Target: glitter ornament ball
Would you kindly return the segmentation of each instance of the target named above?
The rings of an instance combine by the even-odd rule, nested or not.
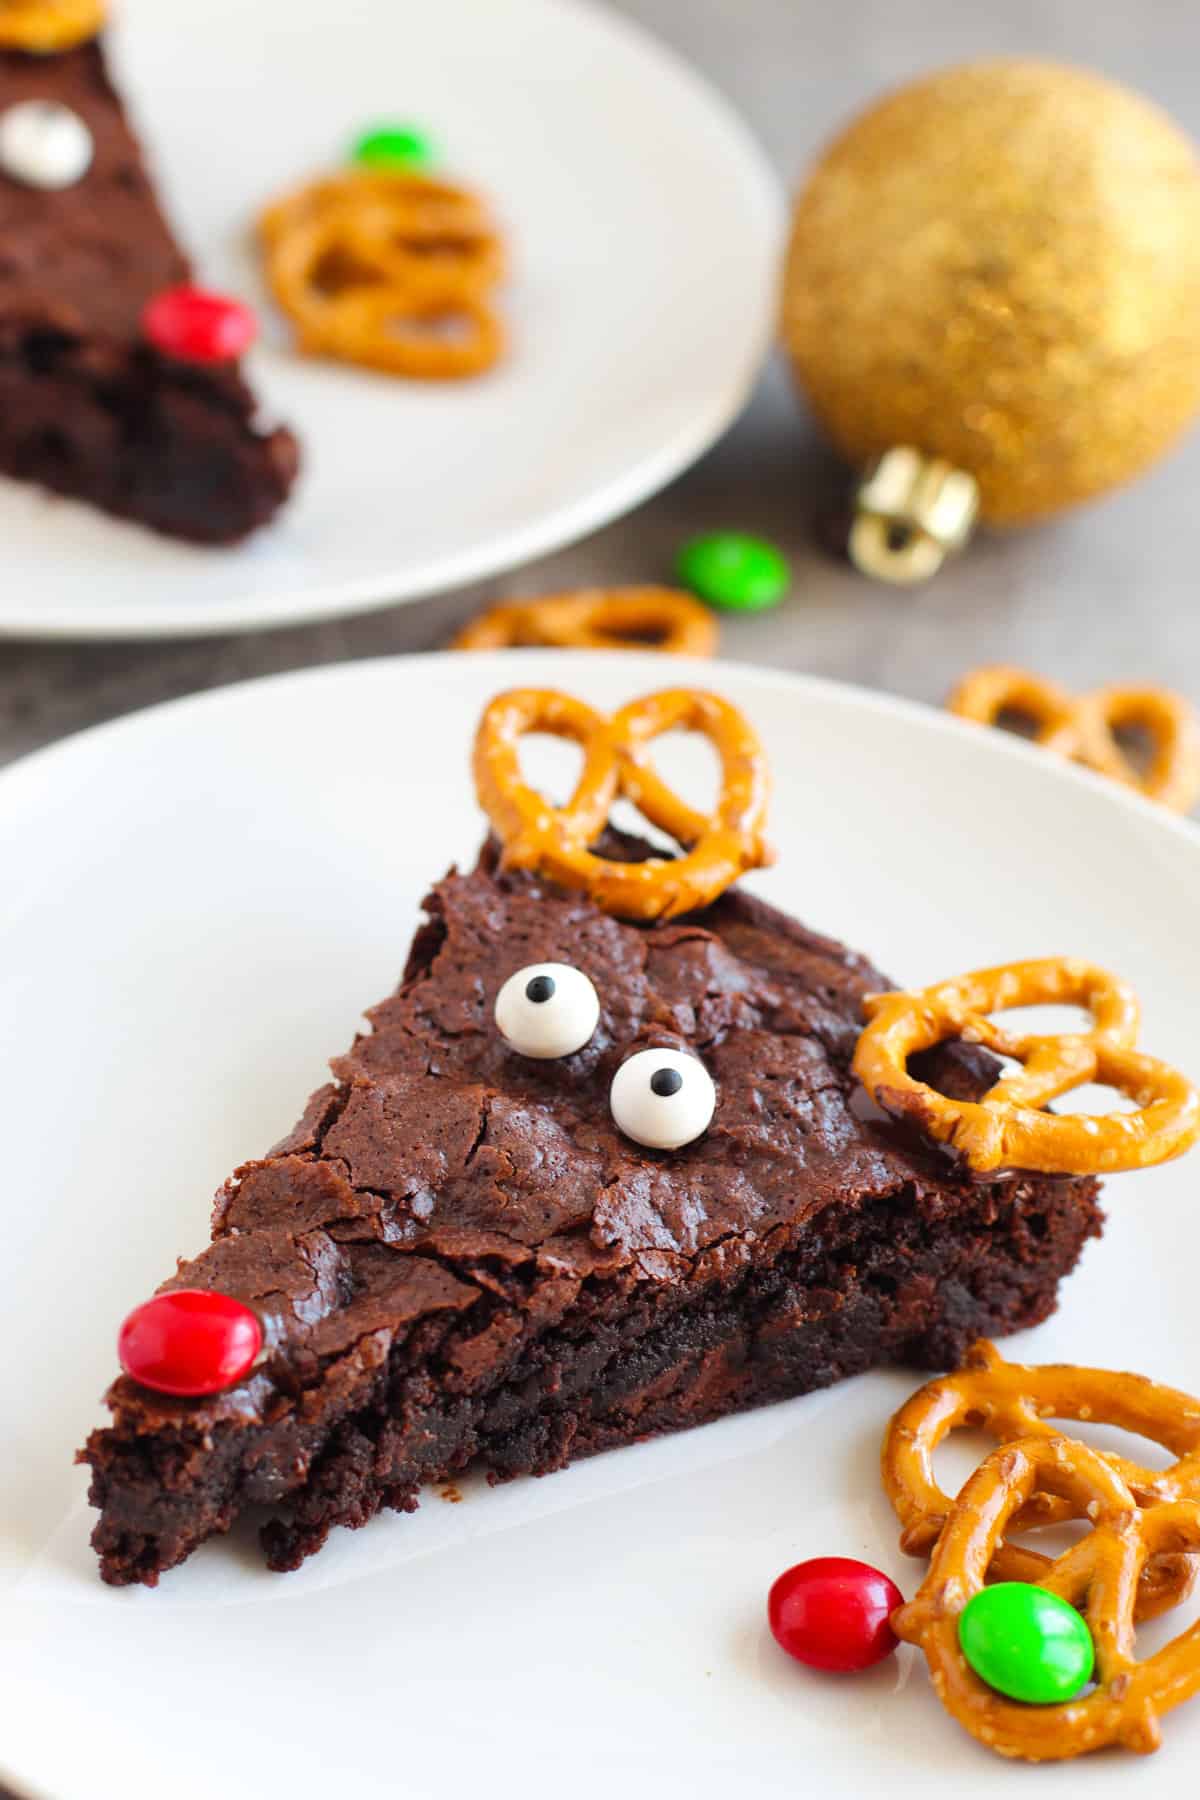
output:
[[[1200,409],[1200,164],[1193,144],[1154,105],[1094,74],[1046,63],[1000,60],[942,71],[895,92],[863,114],[826,150],[797,200],[784,281],[781,328],[797,381],[837,448],[860,468],[900,446],[975,478],[982,518],[1010,525],[1049,516],[1135,477],[1164,452]]]

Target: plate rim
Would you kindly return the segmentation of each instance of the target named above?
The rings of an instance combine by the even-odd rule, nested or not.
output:
[[[369,655],[256,675],[157,701],[71,732],[0,765],[0,830],[5,826],[8,806],[21,804],[21,790],[48,777],[56,765],[87,755],[94,743],[137,734],[158,718],[182,719],[246,700],[264,688],[357,679],[365,672],[392,673],[405,668],[448,671],[472,666],[491,667],[499,672],[495,692],[522,684],[522,668],[544,686],[546,673],[557,668],[628,668],[635,681],[658,670],[672,678],[654,681],[660,687],[686,685],[673,674],[696,677],[689,685],[709,688],[725,674],[760,687],[781,686],[840,705],[898,719],[984,748],[984,754],[1015,759],[1055,782],[1085,790],[1143,822],[1152,821],[1173,838],[1200,852],[1200,821],[1169,811],[1133,789],[1008,731],[982,727],[929,702],[829,676],[724,657],[706,659],[649,651],[524,648],[465,652],[449,649]],[[511,671],[517,679],[504,679],[501,671]]]
[[[365,575],[319,586],[299,605],[262,605],[250,587],[240,600],[197,603],[169,615],[142,605],[118,606],[96,616],[38,601],[27,620],[0,617],[0,642],[108,642],[210,637],[254,631],[270,631],[352,617],[431,599],[451,590],[494,577],[502,578],[523,564],[564,548],[623,517],[698,461],[741,414],[766,363],[775,338],[777,269],[787,211],[786,185],[745,117],[711,78],[647,26],[594,0],[537,0],[539,4],[583,20],[589,30],[602,30],[691,91],[737,156],[739,189],[750,196],[775,241],[770,275],[758,297],[758,317],[748,327],[737,366],[730,368],[720,389],[709,390],[674,436],[574,502],[515,530],[511,528],[481,544],[395,576]],[[65,503],[41,494],[48,508]]]

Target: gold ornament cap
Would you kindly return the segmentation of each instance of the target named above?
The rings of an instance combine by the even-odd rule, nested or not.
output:
[[[916,585],[936,575],[947,556],[963,549],[971,534],[979,507],[979,491],[973,476],[940,459],[926,457],[910,446],[899,446],[884,453],[868,467],[855,493],[855,517],[847,545],[852,560],[863,574],[897,585]]]

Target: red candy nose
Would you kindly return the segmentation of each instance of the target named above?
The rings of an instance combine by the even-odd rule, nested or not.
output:
[[[164,354],[186,361],[213,363],[234,360],[248,349],[257,334],[257,320],[251,308],[236,300],[186,284],[164,290],[150,299],[142,313],[142,331],[148,342]]]
[[[118,1355],[123,1369],[134,1380],[151,1389],[176,1396],[206,1396],[237,1384],[248,1374],[261,1350],[264,1335],[257,1314],[237,1300],[214,1291],[186,1289],[159,1294],[136,1308],[123,1323],[118,1338]]]

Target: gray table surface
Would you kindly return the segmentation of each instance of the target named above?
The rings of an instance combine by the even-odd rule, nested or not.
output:
[[[667,578],[675,546],[694,532],[726,525],[759,532],[780,543],[794,559],[791,597],[776,611],[724,624],[724,651],[731,657],[850,680],[935,702],[964,668],[981,661],[1013,659],[1080,686],[1111,678],[1168,680],[1200,701],[1200,614],[1196,602],[1200,432],[1137,486],[1059,523],[980,541],[919,597],[873,585],[828,556],[813,539],[812,518],[839,491],[839,472],[797,407],[780,367],[773,366],[738,424],[697,466],[630,516],[567,550],[477,587],[353,619],[264,634],[150,644],[0,645],[0,762],[81,728],[166,698],[253,676],[337,660],[433,648],[492,594]],[[648,26],[701,67],[745,114],[791,186],[834,126],[881,88],[940,64],[991,53],[1039,54],[1089,63],[1149,93],[1200,137],[1200,11],[1175,0],[996,0],[988,7],[951,0],[645,0],[619,0],[620,9]]]

